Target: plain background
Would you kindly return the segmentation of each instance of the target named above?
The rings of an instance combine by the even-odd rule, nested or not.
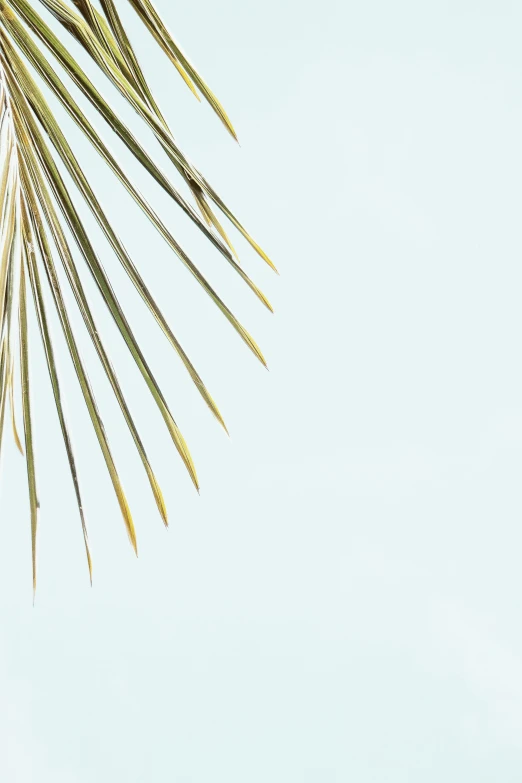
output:
[[[40,515],[38,593],[32,608],[29,523],[24,467],[7,430],[2,469],[0,536],[0,778],[7,783],[163,783],[388,783],[456,781],[520,781],[522,774],[522,370],[521,256],[522,252],[522,11],[516,2],[381,2],[265,0],[180,3],[156,0],[171,29],[224,103],[239,131],[239,149],[205,105],[198,105],[126,6],[121,7],[161,104],[181,145],[274,258],[282,277],[271,274],[242,240],[236,242],[245,266],[272,299],[277,314],[271,317],[112,139],[112,145],[190,253],[263,347],[271,372],[265,372],[103,167],[60,109],[60,116],[110,215],[183,344],[221,406],[232,436],[229,441],[213,420],[88,217],[101,254],[196,460],[202,485],[201,498],[193,491],[151,401],[96,296],[101,325],[167,498],[172,529],[163,530],[138,459],[85,336],[82,343],[137,525],[141,557],[134,558],[64,350],[60,350],[94,556],[94,588],[89,588],[78,519],[40,347],[32,340]],[[124,116],[142,128],[103,79],[96,78]]]

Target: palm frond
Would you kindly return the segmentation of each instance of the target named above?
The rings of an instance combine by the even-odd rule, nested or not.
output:
[[[90,0],[42,0],[38,1],[81,46],[148,127],[193,196],[195,207],[190,204],[85,72],[65,41],[53,31],[36,9],[36,0],[0,0],[0,454],[7,406],[9,402],[14,440],[26,459],[31,521],[33,584],[36,588],[36,545],[38,504],[32,406],[28,309],[32,300],[78,507],[91,581],[92,565],[84,506],[72,442],[64,411],[64,391],[61,384],[46,303],[49,294],[60,324],[89,416],[111,479],[131,544],[137,552],[136,534],[132,517],[95,397],[84,367],[56,267],[59,262],[141,460],[163,522],[167,525],[166,504],[116,373],[99,332],[66,235],[68,231],[86,265],[121,336],[161,414],[175,446],[196,488],[199,483],[189,449],[142,351],[60,171],[62,165],[100,227],[119,262],[183,364],[207,406],[226,431],[225,423],[209,391],[170,327],[98,199],[48,101],[39,81],[54,95],[180,261],[186,267],[261,363],[267,364],[257,344],[195,264],[126,173],[100,133],[78,103],[49,59],[49,53],[145,170],[191,220],[267,309],[273,310],[267,298],[244,271],[218,213],[222,213],[274,271],[275,266],[204,177],[180,149],[154,97],[121,18],[116,0],[100,0],[99,8]],[[204,97],[234,139],[235,131],[223,107],[176,42],[150,0],[128,0],[136,14],[197,98]],[[20,375],[24,449],[15,420],[16,373]]]

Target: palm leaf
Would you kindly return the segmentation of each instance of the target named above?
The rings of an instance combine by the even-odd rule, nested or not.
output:
[[[167,525],[167,512],[162,494],[121,386],[99,332],[66,235],[68,230],[125,344],[141,374],[196,488],[199,483],[189,449],[142,351],[83,222],[82,215],[60,172],[64,166],[88,210],[92,213],[126,273],[183,364],[207,406],[226,430],[225,423],[208,389],[179,342],[100,203],[37,79],[51,91],[167,244],[258,359],[266,364],[259,347],[125,172],[101,134],[82,109],[44,51],[50,53],[81,93],[89,99],[94,111],[120,139],[148,173],[191,220],[267,309],[273,310],[267,298],[239,264],[237,256],[218,214],[222,213],[274,270],[274,265],[222,199],[181,150],[156,101],[121,18],[116,0],[100,0],[99,7],[89,0],[38,0],[64,28],[64,39],[55,33],[36,10],[37,0],[0,0],[0,454],[8,401],[15,443],[26,458],[31,522],[33,584],[36,588],[36,551],[37,511],[35,433],[31,402],[31,353],[28,324],[29,287],[75,493],[91,579],[92,565],[86,519],[73,445],[64,410],[65,390],[61,384],[47,309],[49,298],[55,309],[90,419],[116,494],[130,541],[137,552],[135,527],[93,390],[84,367],[56,267],[59,262],[141,460],[162,520]],[[67,34],[74,37],[147,126],[192,194],[195,209],[172,183],[169,173],[154,161],[153,154],[141,144],[79,64],[66,41]],[[134,11],[194,94],[205,98],[234,139],[237,135],[223,107],[176,42],[149,0],[128,0]],[[24,451],[16,423],[16,389],[21,388]]]

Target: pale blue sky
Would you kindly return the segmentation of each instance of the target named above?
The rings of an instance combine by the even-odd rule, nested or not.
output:
[[[9,783],[404,783],[519,782],[522,776],[522,369],[522,263],[522,9],[515,2],[300,2],[285,0],[179,3],[156,0],[170,27],[225,104],[239,132],[239,150],[205,106],[198,105],[144,34],[138,40],[158,95],[180,143],[274,258],[282,273],[278,279],[238,240],[243,262],[273,301],[277,314],[270,318],[124,154],[130,170],[261,345],[271,368],[264,372],[75,133],[75,144],[115,223],[225,415],[232,439],[221,434],[108,252],[103,256],[197,462],[203,491],[198,499],[104,312],[100,318],[168,499],[172,530],[162,529],[146,481],[86,340],[85,350],[135,515],[141,549],[135,561],[68,365],[63,362],[71,391],[68,406],[82,471],[94,560],[94,588],[88,586],[79,525],[42,359],[34,356],[40,493],[39,584],[35,609],[31,604],[30,541],[23,462],[8,439],[1,489],[0,554],[0,779]],[[140,29],[122,2],[135,38]]]

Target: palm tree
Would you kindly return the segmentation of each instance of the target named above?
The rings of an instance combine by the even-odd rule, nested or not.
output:
[[[15,441],[26,459],[31,521],[33,589],[36,585],[36,543],[38,503],[31,408],[31,380],[26,310],[33,302],[76,496],[91,579],[92,567],[81,493],[71,440],[62,405],[62,392],[47,312],[50,299],[55,307],[87,409],[111,479],[131,544],[137,550],[134,525],[92,389],[84,368],[55,264],[61,264],[89,334],[131,434],[145,470],[162,520],[167,525],[167,514],[162,494],[99,332],[74,260],[67,233],[72,237],[151,394],[196,488],[199,483],[190,453],[112,287],[59,169],[63,165],[90,209],[124,269],[184,365],[201,396],[219,422],[225,427],[221,414],[200,377],[160,311],[132,259],[110,223],[34,75],[34,71],[60,102],[171,248],[260,361],[265,361],[256,343],[205,278],[122,168],[48,59],[48,52],[161,188],[171,197],[268,309],[271,304],[239,264],[232,245],[217,215],[225,216],[273,270],[273,264],[205,178],[180,150],[153,96],[119,14],[116,0],[100,0],[100,9],[90,0],[38,0],[41,5],[74,37],[150,129],[187,186],[195,205],[190,205],[83,70],[67,46],[36,10],[36,0],[0,0],[0,448],[7,404],[10,405]],[[234,139],[235,131],[222,106],[175,41],[150,0],[129,0],[130,5],[196,97],[204,97]],[[23,439],[18,434],[15,419],[15,379],[19,371],[23,417]]]

